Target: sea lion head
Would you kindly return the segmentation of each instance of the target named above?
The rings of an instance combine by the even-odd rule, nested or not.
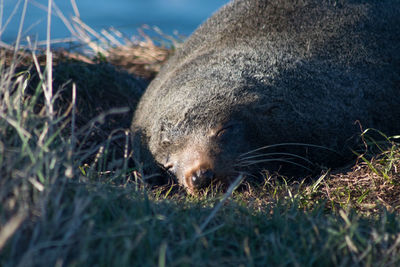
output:
[[[238,163],[241,154],[249,150],[255,135],[252,133],[250,124],[239,115],[243,115],[243,108],[241,114],[231,114],[223,110],[214,109],[210,111],[210,105],[202,109],[199,105],[191,110],[182,111],[181,115],[175,114],[172,119],[164,118],[159,122],[154,124],[153,133],[149,134],[148,147],[155,160],[165,169],[175,177],[177,181],[187,189],[189,193],[194,193],[200,189],[205,187],[212,183],[220,182],[226,184],[239,175],[240,169]],[[181,121],[176,119],[181,117]]]
[[[133,131],[141,135],[142,148],[149,151],[155,161],[173,175],[179,183],[191,193],[214,182],[220,182],[227,184],[243,170],[238,163],[241,154],[246,152],[258,145],[261,139],[258,133],[265,130],[261,123],[257,121],[260,117],[257,108],[263,101],[257,92],[251,88],[257,86],[244,81],[246,78],[241,71],[227,73],[218,63],[215,68],[209,68],[208,64],[219,61],[219,54],[212,53],[208,56],[201,55],[183,67],[170,73],[166,77],[160,76],[153,81],[140,102],[133,121]]]

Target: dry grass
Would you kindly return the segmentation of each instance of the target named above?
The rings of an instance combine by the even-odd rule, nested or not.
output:
[[[135,75],[149,79],[153,79],[172,52],[170,51],[172,50],[164,48],[155,46],[153,42],[150,39],[140,45],[131,47],[127,46],[114,47],[109,50],[109,54],[107,58],[107,61],[116,66],[118,66]]]
[[[341,207],[351,205],[361,212],[370,213],[379,213],[383,207],[390,212],[400,213],[400,145],[392,142],[392,147],[380,154],[375,156],[369,160],[361,161],[352,167],[351,171],[343,173],[339,173],[332,175],[324,181],[323,185],[320,189],[326,199],[330,201],[333,206]]]

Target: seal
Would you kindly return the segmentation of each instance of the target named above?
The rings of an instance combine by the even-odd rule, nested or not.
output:
[[[191,35],[169,60],[149,86],[142,97],[134,114],[132,129],[135,144],[141,147],[143,162],[150,162],[144,155],[149,155],[160,165],[171,172],[191,194],[216,180],[227,184],[240,173],[253,173],[261,168],[271,170],[284,162],[305,168],[311,163],[330,164],[340,161],[350,155],[349,151],[357,145],[360,128],[356,121],[365,128],[374,127],[388,134],[400,133],[400,2],[395,0],[368,1],[364,0],[340,1],[316,0],[237,0],[227,4],[204,23]]]

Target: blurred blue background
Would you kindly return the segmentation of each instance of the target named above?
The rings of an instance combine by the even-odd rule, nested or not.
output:
[[[114,27],[126,35],[130,36],[137,33],[137,28],[144,24],[151,26],[157,26],[165,33],[171,35],[176,31],[181,35],[188,36],[207,18],[220,7],[229,1],[227,0],[76,0],[81,20],[98,32],[104,28]],[[30,0],[28,3],[24,25],[24,36],[29,35],[34,40],[46,40],[47,0]],[[21,19],[22,8],[24,4],[24,0],[1,0],[4,4],[1,25],[2,33],[0,37],[1,41],[11,44],[15,41]],[[51,29],[52,27],[51,39],[66,38],[71,36],[70,32],[61,20],[55,13],[52,17]],[[65,16],[69,19],[74,13],[70,0],[54,0],[55,5],[60,9]],[[18,5],[14,16],[5,28],[6,22],[13,10]]]

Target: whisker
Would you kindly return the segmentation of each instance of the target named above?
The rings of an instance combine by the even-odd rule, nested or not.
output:
[[[300,143],[278,143],[280,144],[275,144],[261,147],[247,152],[241,154],[240,157],[256,152],[265,149],[272,148],[282,146],[300,146],[311,147],[315,148],[324,149],[335,153],[339,155],[341,154],[335,150],[322,146],[312,144]]]
[[[279,158],[277,159],[273,159],[255,160],[247,162],[243,162],[235,166],[240,167],[244,167],[257,164],[259,163],[272,162],[280,162],[289,163],[303,168],[311,172],[313,171],[309,168],[301,164],[294,162],[291,161],[287,159],[283,159]]]
[[[239,163],[243,160],[247,160],[261,157],[266,156],[273,156],[278,155],[278,156],[282,155],[285,156],[289,156],[304,160],[306,162],[310,164],[310,165],[314,165],[314,163],[310,161],[310,160],[306,158],[295,154],[283,152],[273,152],[275,153],[258,154],[258,155],[243,157],[239,157]]]

